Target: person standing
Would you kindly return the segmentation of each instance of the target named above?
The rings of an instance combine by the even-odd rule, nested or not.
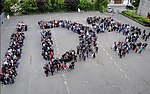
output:
[[[96,57],[95,52],[93,52],[92,57],[95,58]]]
[[[150,31],[148,35],[146,35],[145,40],[146,42],[147,40],[150,36]]]
[[[98,46],[96,46],[96,47],[95,50],[96,48],[96,53],[98,53]]]
[[[122,50],[123,49],[119,48],[119,57],[122,58]]]
[[[86,54],[87,53],[83,52],[83,60],[86,61]]]
[[[142,50],[143,50],[142,45],[139,49],[139,54],[141,54]]]
[[[74,69],[75,63],[76,62],[71,62],[72,68],[73,69]]]
[[[50,66],[50,70],[52,77],[54,72],[54,67],[52,63]]]
[[[48,77],[49,69],[49,65],[47,64],[45,64],[43,68],[44,70],[45,75],[46,73],[46,77]]]
[[[50,53],[50,57],[51,59],[54,58],[54,52],[52,50]]]
[[[144,40],[146,35],[146,30],[144,30],[142,36],[143,41]]]

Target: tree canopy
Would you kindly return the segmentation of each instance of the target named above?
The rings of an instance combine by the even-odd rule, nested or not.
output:
[[[3,0],[3,4],[4,6],[2,12],[3,10],[6,14],[13,15],[17,13],[20,14],[26,14],[37,13],[50,12],[67,11],[77,11],[79,7],[82,10],[87,11],[91,11],[91,10],[103,12],[106,11],[107,5],[109,2],[109,0]]]

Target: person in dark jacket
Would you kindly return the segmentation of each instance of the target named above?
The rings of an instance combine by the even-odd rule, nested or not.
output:
[[[54,72],[54,67],[52,63],[50,66],[50,70],[52,77]]]

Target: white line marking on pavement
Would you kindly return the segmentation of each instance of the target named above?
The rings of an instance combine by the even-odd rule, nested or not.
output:
[[[120,67],[114,60],[112,60],[116,66],[117,67],[118,67],[120,71],[124,76],[127,80],[129,80],[128,76],[126,74]]]
[[[120,71],[123,72],[123,70],[119,68]]]
[[[54,36],[54,40],[56,40],[55,34],[52,36]]]
[[[57,53],[58,57],[60,55],[58,47],[59,47],[59,46],[56,39],[55,34],[54,32],[53,35],[55,43]]]
[[[63,77],[65,77],[65,74],[63,74]]]
[[[67,86],[67,90],[69,94],[70,94],[70,91],[68,87]]]
[[[66,81],[67,80],[65,74],[63,74],[64,80]]]
[[[117,66],[118,66],[115,62],[114,64]]]
[[[4,84],[3,86],[1,85],[1,90],[2,88],[3,87],[3,91],[2,89],[1,92],[3,94],[5,89],[6,89]]]
[[[128,76],[126,74],[121,68],[113,59],[103,46],[100,44],[98,44],[102,47],[100,48],[104,48],[103,49],[108,56],[110,56],[111,62],[112,60],[114,64],[124,76],[127,80],[129,80]]]
[[[103,49],[105,51],[106,51],[104,47]]]
[[[3,85],[3,89],[5,89],[5,85]]]
[[[106,53],[109,57],[109,53],[107,52]]]
[[[30,57],[30,66],[32,62],[32,54]]]
[[[58,48],[55,50],[59,51]]]
[[[113,59],[110,55],[110,59],[113,60]]]
[[[67,89],[67,92],[70,94],[70,92],[67,81],[65,74],[63,74],[64,79],[64,83]]]
[[[63,74],[64,82],[66,89],[67,87],[67,92],[70,94],[70,92],[67,81],[66,76],[67,75]],[[56,39],[55,32],[53,33],[54,39],[54,41],[56,46],[57,54],[60,55],[59,52],[58,45]],[[54,27],[53,30],[54,32]],[[51,19],[51,16],[50,17]]]
[[[54,40],[56,44],[56,38],[54,36]]]
[[[126,78],[127,80],[128,78],[126,74],[125,73],[124,75]]]

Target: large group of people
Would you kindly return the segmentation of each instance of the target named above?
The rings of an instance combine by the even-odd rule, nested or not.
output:
[[[47,78],[50,72],[53,77],[54,73],[56,73],[62,71],[72,71],[70,70],[74,69],[75,64],[76,60],[74,50],[69,50],[71,51],[67,51],[64,55],[63,53],[62,57],[57,58],[53,57],[53,59],[47,63],[45,63],[43,68],[44,70],[45,75],[46,73],[46,76]]]
[[[16,28],[18,32],[27,31],[27,25],[23,22],[18,22],[16,26]]]
[[[51,34],[50,30],[44,30],[41,32],[41,36],[42,48],[42,55],[45,60],[51,60],[54,56],[53,42],[51,38]]]
[[[146,42],[149,38],[150,36],[150,32],[146,32],[146,30],[143,30],[143,34],[140,28],[134,26],[128,25],[130,24],[125,24],[121,22],[115,21],[113,18],[109,17],[99,17],[95,16],[93,17],[89,17],[87,18],[87,22],[88,24],[92,24],[93,28],[94,29],[98,32],[97,33],[106,31],[110,32],[115,31],[121,33],[121,31],[123,35],[127,35],[133,33],[140,35],[141,35],[142,39]]]
[[[76,54],[74,50],[70,50],[75,54],[68,53],[71,51],[67,51],[63,56],[62,54],[61,60],[66,63],[63,63],[66,65],[67,64],[69,69],[69,65],[73,65],[71,64],[73,63],[74,66],[74,64],[77,60],[78,57],[79,60],[83,60],[86,61],[86,58],[93,57],[91,58],[95,58],[96,56],[97,51],[98,53],[97,37],[97,36],[94,30],[93,31],[90,27],[86,26],[82,26],[84,25],[77,23],[79,22],[75,22],[63,20],[54,20],[50,21],[39,21],[38,23],[41,29],[44,29],[42,32],[46,31],[48,30],[44,30],[47,29],[58,27],[65,28],[68,30],[70,30],[78,34],[79,36],[79,45],[77,45],[77,52]],[[49,52],[47,55],[44,55],[44,58],[45,56],[50,58],[51,56]],[[71,63],[68,64],[64,61],[71,61]],[[45,68],[43,69],[47,69],[49,68]],[[43,53],[45,53],[44,51]],[[72,61],[73,59],[73,62]]]
[[[94,16],[96,17],[89,17],[87,18],[87,22],[88,24],[92,24],[93,28],[97,33],[97,34],[100,33],[104,33],[105,31],[112,32],[110,31],[115,31],[117,28],[118,30],[117,25],[121,24],[116,22],[115,23],[114,19],[113,19],[110,17],[98,17]]]
[[[52,38],[51,40],[52,35],[50,31],[51,30],[42,30],[41,34],[42,50],[42,55],[45,60],[49,61],[47,64],[47,61],[44,65],[43,70],[44,68],[44,72],[46,75],[47,78],[50,72],[52,76],[55,72],[56,72],[69,70],[74,69],[74,64],[77,60],[76,55],[74,50],[67,51],[67,52],[60,57],[59,58],[55,58],[54,53],[53,43]]]
[[[125,57],[125,55],[129,53],[130,50],[131,52],[131,50],[135,52],[136,53],[142,54],[140,53],[146,48],[148,44],[144,42],[145,43],[140,42],[134,43],[136,42],[132,42],[126,41],[129,39],[125,39],[125,41],[119,41],[118,43],[116,42],[115,41],[112,48],[114,49],[114,52],[115,50],[117,54],[120,58]]]
[[[79,45],[77,47],[77,54],[79,58],[79,60],[82,60],[82,58],[85,62],[86,58],[92,57],[93,58],[97,57],[96,56],[96,54],[94,54],[98,52],[97,37],[96,33],[91,29],[88,27],[84,27],[83,31],[82,28],[79,35]]]
[[[47,78],[50,72],[52,76],[53,74],[62,71],[69,71],[75,68],[75,62],[83,60],[84,62],[88,58],[94,58],[96,57],[96,53],[98,53],[97,36],[98,33],[107,31],[110,32],[115,31],[119,33],[121,33],[125,36],[125,40],[117,42],[114,42],[112,48],[117,54],[120,58],[125,57],[131,50],[137,53],[141,54],[142,51],[146,48],[148,44],[146,42],[149,38],[150,36],[150,32],[147,33],[146,30],[141,31],[138,27],[132,26],[115,21],[113,18],[109,17],[98,17],[94,16],[96,17],[89,17],[87,18],[87,22],[88,24],[92,24],[93,29],[89,27],[79,23],[65,20],[60,20],[42,21],[42,20],[38,22],[39,25],[42,30],[40,33],[41,33],[42,53],[43,59],[49,61],[45,63],[43,67],[46,76]],[[18,75],[17,70],[19,64],[19,60],[21,57],[23,44],[24,42],[25,36],[23,31],[27,31],[27,25],[22,22],[18,22],[17,27],[16,25],[17,31],[17,33],[12,33],[10,40],[9,46],[6,53],[5,54],[4,61],[3,61],[0,73],[0,78],[1,84],[8,85],[8,84],[12,84],[14,83],[17,76]],[[66,51],[61,57],[56,58],[54,55],[54,44],[52,38],[52,34],[50,30],[47,30],[51,28],[56,28],[57,27],[66,28],[64,29],[70,30],[79,35],[79,43],[76,48],[76,51],[71,49],[71,50]],[[145,42],[138,42],[139,37],[145,41]]]
[[[18,32],[16,33],[12,33],[11,38],[10,36],[10,41],[9,46],[6,53],[5,54],[4,61],[2,63],[2,67],[0,73],[0,78],[1,84],[7,85],[9,84],[13,84],[15,81],[16,76],[18,75],[17,73],[17,69],[19,64],[19,60],[21,57],[23,44],[24,42],[25,36],[23,32]]]
[[[115,41],[112,47],[119,57],[122,58],[122,56],[125,57],[126,53],[129,53],[129,51],[134,51],[136,53],[142,54],[140,53],[146,48],[148,44],[145,42],[140,42],[136,40],[138,40],[140,36],[139,31],[134,30],[130,30],[132,31],[129,31],[129,33],[125,34],[126,36],[124,41],[119,41],[118,43],[116,42]]]
[[[146,33],[146,30],[143,30],[143,33],[140,28],[133,26],[132,26],[128,24],[124,24],[120,22],[115,21],[113,18],[109,17],[98,17],[94,16],[96,17],[89,17],[87,18],[87,22],[88,24],[92,24],[93,28],[94,29],[98,32],[97,33],[106,31],[110,32],[114,31],[120,33],[121,33],[125,36],[125,40],[123,41],[115,42],[113,43],[113,47],[110,48],[113,48],[115,52],[116,51],[117,54],[120,58],[125,57],[126,53],[129,53],[130,50],[132,50],[136,53],[140,53],[141,54],[142,50],[146,48],[148,44],[146,42],[149,38],[150,36],[150,32]],[[138,39],[141,37],[145,42],[139,42]]]

